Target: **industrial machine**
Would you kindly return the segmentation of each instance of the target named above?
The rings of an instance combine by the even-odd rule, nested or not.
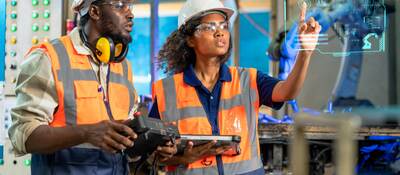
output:
[[[14,87],[20,63],[22,62],[26,53],[30,47],[44,41],[48,41],[54,38],[61,36],[63,20],[62,13],[59,12],[62,10],[63,1],[47,0],[31,0],[31,3],[24,2],[16,0],[6,0],[6,24],[7,28],[6,35],[6,58],[5,65],[6,69],[5,74],[5,95],[14,95]]]

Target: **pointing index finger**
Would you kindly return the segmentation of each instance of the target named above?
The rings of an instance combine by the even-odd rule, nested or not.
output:
[[[300,15],[300,23],[304,23],[305,22],[305,18],[307,9],[307,3],[303,1],[301,8]]]

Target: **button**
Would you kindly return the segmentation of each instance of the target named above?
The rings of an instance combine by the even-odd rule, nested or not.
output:
[[[39,40],[38,41],[37,37],[34,37],[31,42],[32,42],[33,45],[38,44]]]
[[[12,0],[11,2],[11,6],[16,6],[17,5],[17,1],[16,0]]]
[[[50,0],[43,0],[43,4],[46,6],[48,6],[50,4]]]
[[[10,40],[11,44],[14,45],[17,43],[17,39],[14,35]]]
[[[24,165],[26,166],[30,166],[31,164],[31,160],[30,159],[26,159],[25,161],[24,159]]]
[[[32,0],[32,4],[33,6],[37,6],[39,3],[39,1],[37,0]]]
[[[33,12],[32,13],[32,18],[36,19],[37,18],[39,17],[39,13],[35,11]]]
[[[17,30],[17,25],[16,24],[12,24],[11,26],[11,30],[12,32],[16,32]]]
[[[14,11],[10,13],[12,14],[10,15],[11,19],[16,19],[17,17],[17,13]]]
[[[32,31],[37,32],[39,29],[38,23],[37,25],[36,23],[32,25]]]
[[[49,24],[45,24],[43,27],[44,32],[45,31],[49,31],[50,29],[50,28]]]
[[[15,70],[17,69],[17,65],[15,64],[11,64],[10,67],[10,69]]]
[[[17,53],[15,51],[11,51],[10,54],[11,57],[16,57]]]
[[[47,9],[43,14],[43,18],[48,19],[50,17],[50,13]]]
[[[212,96],[210,96],[210,99],[213,100],[215,98]]]

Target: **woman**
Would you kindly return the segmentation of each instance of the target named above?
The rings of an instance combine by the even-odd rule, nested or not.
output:
[[[176,122],[181,134],[224,135],[241,135],[240,147],[242,152],[238,155],[226,155],[227,151],[232,151],[231,147],[215,146],[215,142],[193,147],[193,143],[189,142],[182,154],[176,155],[165,163],[174,167],[169,169],[171,174],[264,174],[263,166],[260,157],[257,130],[258,110],[260,105],[265,105],[278,109],[282,106],[283,102],[295,98],[298,94],[304,81],[312,52],[315,48],[315,44],[308,43],[317,43],[320,30],[320,25],[312,18],[305,24],[306,4],[302,9],[300,19],[302,23],[299,28],[300,40],[307,40],[307,44],[301,44],[302,49],[298,54],[297,61],[291,73],[286,81],[280,81],[254,69],[248,69],[226,66],[225,63],[231,53],[231,39],[229,29],[229,19],[234,12],[232,9],[226,8],[217,0],[188,0],[181,9],[178,20],[179,28],[171,34],[159,54],[160,65],[168,73],[174,75],[158,81],[153,86],[153,93],[154,105],[149,115],[170,122]]]

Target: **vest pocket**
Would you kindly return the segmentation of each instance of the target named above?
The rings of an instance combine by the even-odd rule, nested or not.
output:
[[[76,96],[77,99],[86,98],[93,98],[98,97],[100,92],[99,85],[96,81],[85,81],[82,80],[78,81],[74,81],[75,92]]]
[[[78,124],[89,124],[96,123],[103,120],[108,120],[107,114],[103,100],[102,92],[100,91],[98,83],[95,81],[74,81],[74,85],[76,98],[76,104],[77,120]]]

